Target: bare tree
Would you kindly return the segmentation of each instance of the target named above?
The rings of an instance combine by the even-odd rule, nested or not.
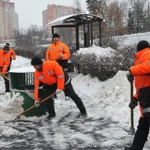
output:
[[[106,13],[105,15],[106,25],[106,29],[110,37],[117,35],[119,35],[124,34],[125,30],[125,28],[123,24],[124,24],[123,21],[123,16],[124,16],[121,5],[120,6],[118,2],[114,2],[110,3],[107,7],[107,9],[105,13]]]
[[[77,10],[77,14],[79,14],[83,12],[82,10],[81,1],[79,0],[74,0],[74,6]]]
[[[18,46],[25,47],[29,47],[33,46],[37,43],[40,43],[43,37],[43,33],[42,28],[38,28],[36,25],[32,25],[26,30],[22,29],[22,30],[16,32],[16,36],[15,37],[16,41],[16,45]]]

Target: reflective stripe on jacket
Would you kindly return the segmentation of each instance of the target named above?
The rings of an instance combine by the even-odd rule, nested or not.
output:
[[[62,68],[57,62],[53,61],[45,61],[42,66],[42,70],[41,72],[37,71],[34,72],[35,86],[34,99],[37,100],[39,99],[38,96],[39,83],[41,82],[45,84],[50,85],[57,84],[57,89],[65,90],[64,89],[64,73]]]
[[[54,43],[50,45],[47,49],[46,54],[46,60],[50,60],[55,61],[57,60],[60,53],[63,54],[63,58],[60,60],[68,60],[70,57],[70,52],[67,45],[59,41],[55,44],[56,43]]]
[[[136,92],[137,93],[140,105],[141,109],[140,107],[141,115],[144,116],[150,116],[150,50],[149,48],[145,48],[147,49],[144,49],[135,54],[136,60],[135,58],[134,66],[130,67],[130,70],[132,74],[133,75],[135,80],[134,79],[135,84]]]

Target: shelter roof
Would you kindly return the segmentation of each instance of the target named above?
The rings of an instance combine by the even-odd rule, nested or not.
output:
[[[48,23],[47,26],[67,25],[69,26],[70,25],[80,25],[85,24],[89,22],[99,22],[104,20],[100,17],[95,15],[89,14],[72,14],[74,15],[63,16],[56,19]]]

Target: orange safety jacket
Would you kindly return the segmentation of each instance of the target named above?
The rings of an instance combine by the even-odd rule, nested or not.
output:
[[[59,41],[55,44],[56,43],[54,43],[50,45],[47,49],[46,54],[46,60],[58,61],[57,60],[60,53],[63,54],[63,58],[62,56],[61,60],[68,60],[70,57],[70,52],[67,45]]]
[[[5,74],[7,71],[10,64],[10,53],[8,52],[9,53],[4,53],[4,50],[1,49],[0,52],[0,65],[1,71],[0,69],[1,73]]]
[[[150,49],[148,48],[146,48],[140,51],[135,54],[136,60],[135,58],[134,66],[130,67],[130,70],[132,74],[134,77],[134,82],[136,90],[136,94],[133,96],[136,97],[138,100],[139,98],[140,109],[142,117],[146,116],[150,116]]]
[[[15,60],[16,58],[16,54],[13,48],[10,47],[9,53],[10,53],[11,58]]]
[[[40,81],[41,82],[45,84],[50,85],[57,84],[57,89],[64,90],[64,73],[61,66],[56,62],[54,61],[45,61],[44,63],[43,61],[42,67],[42,71],[35,71],[34,74],[35,85],[34,94],[34,98],[35,100],[39,100],[38,93]]]

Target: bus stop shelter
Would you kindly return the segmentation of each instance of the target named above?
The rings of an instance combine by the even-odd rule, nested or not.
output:
[[[79,46],[79,27],[82,26],[83,26],[84,40],[84,47],[88,47],[92,45],[93,45],[93,25],[94,23],[98,23],[98,30],[96,32],[98,33],[99,45],[100,47],[101,45],[101,24],[104,20],[100,17],[95,15],[89,14],[73,14],[75,15],[71,15],[60,17],[52,21],[47,24],[47,27],[50,27],[51,25],[52,30],[52,34],[54,34],[55,30],[55,28],[75,28],[76,44],[76,49],[77,51],[80,47]]]

